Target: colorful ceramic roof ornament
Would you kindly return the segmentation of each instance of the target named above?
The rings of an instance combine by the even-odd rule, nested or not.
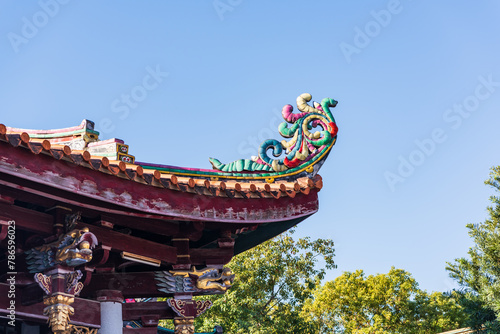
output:
[[[230,173],[246,171],[260,173],[267,172],[266,176],[284,177],[305,171],[314,174],[318,171],[322,161],[335,143],[338,129],[330,109],[337,105],[337,101],[330,98],[323,99],[321,103],[314,102],[312,107],[308,103],[312,98],[311,94],[303,93],[297,99],[297,107],[301,113],[294,114],[292,105],[283,106],[282,115],[285,121],[279,125],[279,133],[285,138],[292,138],[288,141],[284,140],[280,142],[274,139],[268,139],[261,144],[258,157],[237,160],[231,163],[223,164],[217,159],[211,158],[210,161],[215,169]],[[271,148],[274,157],[280,157],[285,149],[285,157],[280,159],[274,159],[268,156],[268,152]],[[311,132],[312,128],[320,127],[321,131]],[[318,169],[313,170],[316,164]]]

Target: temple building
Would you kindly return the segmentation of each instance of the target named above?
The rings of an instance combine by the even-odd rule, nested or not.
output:
[[[33,130],[14,128],[0,124],[0,276],[0,332],[21,334],[120,333],[164,333],[172,332],[158,327],[159,319],[172,319],[175,326],[175,333],[194,333],[194,319],[208,310],[213,304],[208,300],[192,297],[225,293],[238,278],[226,265],[233,257],[291,228],[318,211],[318,193],[323,185],[318,172],[336,141],[337,127],[330,109],[338,103],[328,98],[309,104],[312,95],[302,94],[297,99],[298,112],[294,113],[291,104],[282,108],[284,121],[278,130],[286,140],[267,140],[261,145],[257,157],[239,160],[226,164],[211,158],[212,169],[184,168],[136,161],[125,141],[114,138],[101,141],[92,121],[85,120],[78,126],[53,130]],[[127,303],[125,299],[142,300],[151,301]],[[222,328],[215,328],[213,333],[222,333]],[[166,301],[156,301],[155,297],[164,297]]]

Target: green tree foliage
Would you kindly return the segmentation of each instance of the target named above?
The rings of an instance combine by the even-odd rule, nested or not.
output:
[[[484,325],[486,330],[482,332],[499,333],[500,329],[500,280],[500,196],[490,196],[492,206],[488,207],[489,218],[482,223],[476,224],[468,224],[469,234],[475,244],[468,252],[469,258],[456,258],[454,263],[448,263],[447,269],[451,277],[457,280],[462,289],[454,293],[461,295],[461,302],[468,313],[467,324],[475,329],[479,329]],[[491,169],[490,178],[485,183],[493,187],[496,191],[500,191],[500,166]]]
[[[224,295],[212,297],[214,304],[210,310],[197,320],[196,327],[197,331],[213,329],[214,325],[221,325],[226,333],[250,333],[254,334],[267,333],[315,333],[314,324],[301,316],[301,310],[306,300],[311,297],[314,290],[319,285],[325,274],[325,269],[331,269],[335,267],[333,259],[334,254],[333,241],[326,239],[320,239],[312,241],[309,237],[295,240],[291,237],[291,233],[285,233],[235,257],[228,265],[236,275],[233,287]],[[324,261],[320,269],[317,265],[319,260]]]
[[[333,281],[330,281],[315,291],[313,300],[309,300],[303,310],[303,316],[316,323],[317,329],[316,333],[365,333],[376,334],[399,333],[405,334],[420,333],[434,333],[459,328],[463,317],[463,311],[454,298],[440,293],[429,294],[419,289],[418,284],[412,276],[404,270],[392,268],[387,274],[371,275],[367,277],[361,269],[354,272],[346,272]]]

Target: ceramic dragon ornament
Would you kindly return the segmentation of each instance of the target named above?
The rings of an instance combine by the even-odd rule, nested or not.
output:
[[[317,164],[320,166],[323,159],[335,143],[338,130],[335,120],[330,110],[337,105],[337,101],[330,98],[323,99],[321,103],[313,102],[313,107],[307,103],[313,98],[310,94],[304,93],[297,98],[297,107],[300,113],[293,113],[292,105],[285,105],[282,110],[282,115],[285,121],[278,126],[279,133],[286,138],[292,138],[288,141],[284,140],[280,142],[274,139],[269,139],[263,142],[259,149],[258,156],[251,159],[242,159],[226,164],[221,163],[218,159],[210,158],[210,162],[214,168],[223,172],[238,172],[247,171],[257,173],[273,173],[284,174],[304,168],[310,173],[314,170],[313,166]],[[268,155],[268,150],[272,150],[272,156],[279,158],[285,150],[285,157],[275,160]],[[319,131],[312,130],[319,127]]]

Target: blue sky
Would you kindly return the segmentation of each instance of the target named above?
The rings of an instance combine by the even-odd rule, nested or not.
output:
[[[297,228],[298,236],[326,237],[335,240],[338,269],[328,273],[331,280],[345,271],[362,269],[371,274],[387,272],[392,266],[410,271],[424,289],[444,291],[454,287],[445,270],[445,262],[465,255],[471,243],[464,225],[484,221],[492,190],[483,184],[491,166],[499,165],[500,83],[500,4],[495,1],[365,1],[361,2],[212,0],[200,1],[100,1],[53,0],[27,1],[1,0],[0,5],[0,122],[9,126],[46,129],[78,125],[83,118],[94,120],[102,138],[122,138],[139,161],[208,168],[210,156],[228,162],[256,154],[259,141],[272,137],[278,139],[279,110],[286,104],[295,105],[296,96],[307,91],[318,101],[328,96],[340,101],[334,112],[339,128],[338,142],[321,171],[325,185],[320,194],[320,211]]]

